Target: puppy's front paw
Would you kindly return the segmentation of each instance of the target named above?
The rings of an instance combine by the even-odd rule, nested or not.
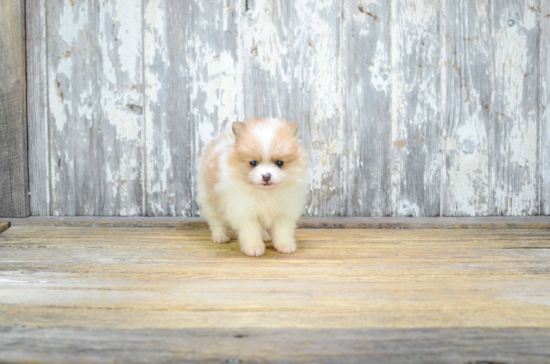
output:
[[[212,241],[218,244],[225,244],[230,242],[230,238],[227,236],[223,234],[219,235],[212,235]]]
[[[256,257],[262,256],[265,252],[265,246],[266,245],[262,244],[261,245],[257,245],[251,246],[241,247],[242,252],[247,255],[249,256]]]
[[[275,249],[280,253],[286,254],[290,254],[295,252],[297,248],[297,246],[295,242],[291,241],[291,242],[276,244],[274,244]]]

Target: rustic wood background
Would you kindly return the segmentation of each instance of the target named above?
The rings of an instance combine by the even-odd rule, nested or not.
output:
[[[25,8],[23,0],[1,0],[0,5],[0,217],[25,217],[29,215],[29,191],[27,151],[27,133],[25,67]]]
[[[545,0],[219,0],[183,1],[161,0],[73,0],[60,1],[26,0],[30,191],[32,215],[197,216],[194,183],[195,156],[230,122],[264,116],[284,117],[301,123],[301,138],[310,151],[311,182],[304,214],[318,216],[465,216],[550,214],[550,117],[545,109],[550,99],[546,86],[550,75],[550,4]]]

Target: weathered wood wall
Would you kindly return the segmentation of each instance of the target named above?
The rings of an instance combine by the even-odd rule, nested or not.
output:
[[[27,148],[25,53],[25,0],[2,0],[0,4],[0,217],[25,217],[29,215],[29,194]]]
[[[226,0],[193,1],[69,0],[52,2],[27,0],[27,49],[31,207],[33,215],[94,215],[197,216],[194,182],[195,157],[229,122],[268,115],[300,121],[302,140],[310,151],[311,183],[305,215],[384,216],[465,216],[550,214],[550,117],[546,109],[550,97],[547,88],[550,72],[550,7],[545,0]]]

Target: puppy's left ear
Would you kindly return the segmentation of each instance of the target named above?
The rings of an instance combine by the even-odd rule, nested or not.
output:
[[[237,138],[238,139],[243,132],[244,130],[244,123],[240,122],[234,122],[232,125],[232,130],[235,135]]]
[[[299,124],[296,122],[290,122],[289,125],[291,134],[294,136],[296,136],[296,135],[299,130]]]

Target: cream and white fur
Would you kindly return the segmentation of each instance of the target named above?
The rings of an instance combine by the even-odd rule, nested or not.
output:
[[[256,119],[241,123],[233,123],[232,128],[212,143],[205,151],[198,164],[198,200],[201,206],[202,215],[206,218],[212,233],[212,240],[217,243],[229,243],[228,228],[232,228],[237,234],[242,252],[250,256],[262,256],[265,251],[264,241],[273,240],[274,248],[281,253],[292,253],[296,251],[295,230],[297,220],[302,214],[307,182],[307,160],[305,151],[295,136],[299,125],[279,119]],[[285,158],[283,167],[277,167],[275,158]],[[271,176],[270,185],[262,179],[268,172]],[[256,167],[250,165],[251,159],[261,159]]]

